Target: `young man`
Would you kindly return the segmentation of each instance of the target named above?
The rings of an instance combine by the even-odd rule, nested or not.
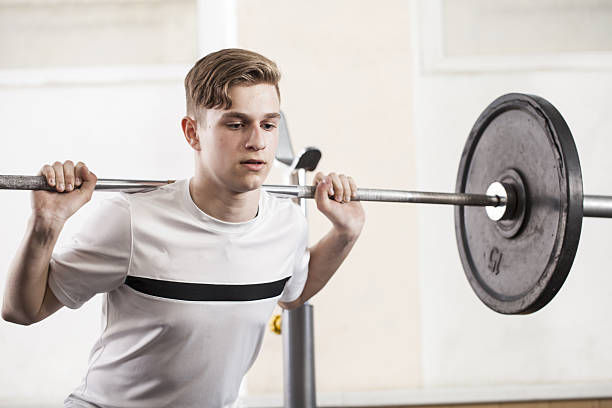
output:
[[[277,145],[280,114],[279,72],[273,61],[247,50],[229,49],[213,53],[198,61],[186,77],[187,116],[182,119],[183,134],[195,154],[195,176],[147,193],[121,194],[102,203],[101,208],[67,247],[52,252],[65,221],[90,199],[97,179],[83,163],[66,162],[43,166],[41,172],[60,194],[40,191],[32,192],[32,213],[25,236],[9,271],[2,312],[4,320],[26,325],[41,321],[62,307],[77,308],[97,293],[103,293],[103,332],[91,352],[89,368],[80,386],[65,400],[66,407],[229,407],[237,398],[240,383],[259,351],[266,324],[277,302],[284,308],[296,308],[321,290],[348,254],[359,235],[365,218],[361,204],[349,201],[356,188],[352,178],[341,175],[315,175],[317,207],[334,226],[314,247],[307,249],[307,223],[292,200],[274,198],[260,189],[272,166]]]

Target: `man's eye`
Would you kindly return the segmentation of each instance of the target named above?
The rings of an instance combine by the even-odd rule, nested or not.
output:
[[[228,123],[227,126],[231,129],[235,129],[235,130],[239,129],[244,125],[241,123]]]
[[[276,126],[276,125],[272,123],[265,123],[261,126],[266,130],[271,130],[277,127]]]

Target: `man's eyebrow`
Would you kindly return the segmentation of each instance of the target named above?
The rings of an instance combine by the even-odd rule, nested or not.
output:
[[[247,120],[251,118],[247,115],[243,113],[234,111],[228,111],[230,112],[226,112],[222,115],[222,119],[231,117],[234,118],[239,118],[245,120]],[[272,118],[280,118],[280,113],[276,112],[272,113],[268,113],[263,116],[267,119]]]
[[[276,113],[269,113],[264,115],[265,118],[279,118],[281,117],[280,113],[274,112]]]

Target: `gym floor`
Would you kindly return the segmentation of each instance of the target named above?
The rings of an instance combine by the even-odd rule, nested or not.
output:
[[[402,406],[386,407],[389,408],[444,408],[448,407],[459,408],[612,408],[612,399],[606,399],[604,400],[583,400],[567,401],[535,402],[513,403],[481,404],[469,405],[441,405],[419,406]]]

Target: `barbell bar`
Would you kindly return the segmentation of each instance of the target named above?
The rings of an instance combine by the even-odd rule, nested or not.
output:
[[[468,206],[481,206],[502,207],[506,205],[507,197],[503,195],[494,195],[463,193],[431,192],[381,189],[370,189],[360,188],[352,201],[392,202],[453,205]],[[175,182],[175,180],[144,180],[122,179],[98,179],[95,187],[95,191],[118,192],[140,192],[158,188]],[[54,187],[48,185],[44,176],[8,175],[0,175],[0,189],[17,190],[37,190],[56,191]],[[585,217],[612,218],[612,196],[592,195],[585,195],[583,203]],[[284,185],[263,185],[262,189],[267,192],[278,197],[314,199],[316,186]]]
[[[355,197],[350,198],[355,201],[411,203],[491,207],[505,207],[508,199],[507,194],[490,195],[482,194],[413,191],[382,189],[373,189],[359,188]],[[95,191],[112,192],[123,192],[132,193],[152,190],[175,182],[175,180],[144,180],[122,179],[98,179],[95,187]],[[55,187],[48,185],[44,176],[10,175],[0,175],[0,189],[15,190],[35,190],[56,191]],[[612,196],[592,195],[584,195],[583,200],[583,217],[612,218]],[[314,199],[316,186],[286,185],[262,185],[263,190],[277,197]]]
[[[500,96],[482,112],[468,136],[459,165],[455,193],[372,189],[359,189],[351,200],[455,205],[455,230],[460,257],[468,281],[481,301],[494,311],[505,314],[524,314],[533,313],[548,304],[559,291],[569,272],[577,250],[583,217],[612,218],[612,196],[583,195],[581,169],[573,137],[564,119],[552,104],[538,96],[514,93]],[[175,181],[99,179],[94,189],[104,191],[140,192],[162,187]],[[42,176],[26,176],[0,175],[0,189],[55,191]],[[262,189],[276,196],[294,198],[314,198],[315,186],[263,185]]]

